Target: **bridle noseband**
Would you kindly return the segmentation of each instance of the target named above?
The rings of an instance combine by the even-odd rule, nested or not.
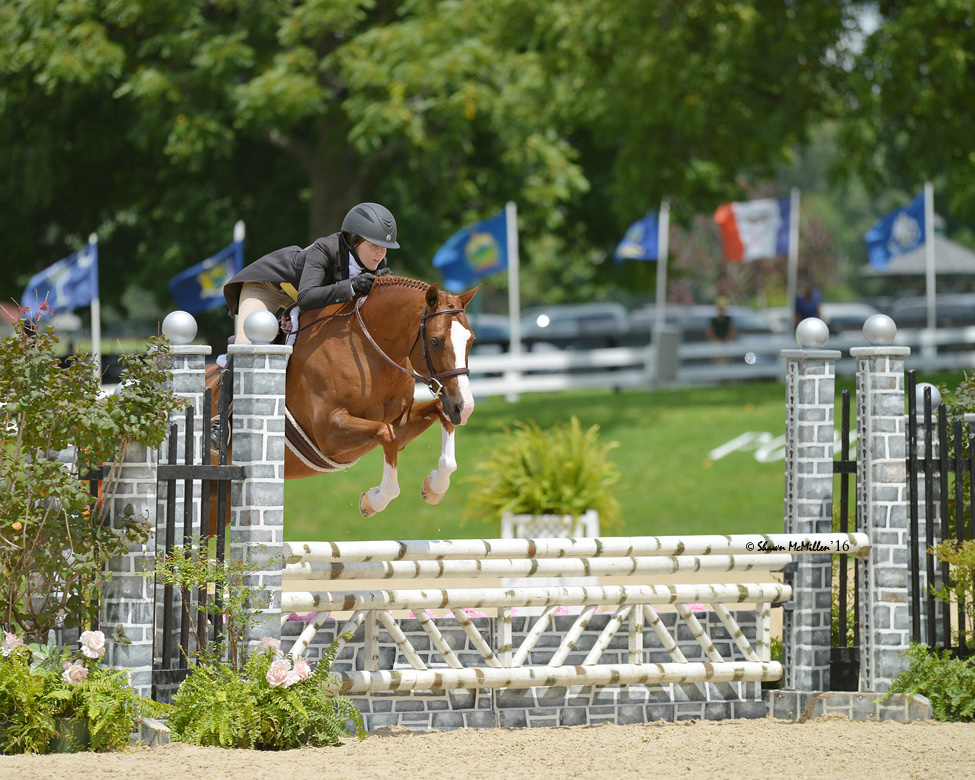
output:
[[[440,397],[443,391],[442,380],[456,376],[470,374],[470,369],[466,367],[449,369],[435,374],[427,349],[426,334],[426,324],[427,320],[440,315],[451,315],[464,312],[463,308],[457,308],[429,311],[425,303],[417,334],[408,353],[411,354],[416,345],[417,340],[420,340],[424,363],[427,373],[426,377],[402,366],[390,358],[375,341],[367,329],[361,316],[360,309],[365,299],[364,295],[356,301],[354,310],[357,321],[367,339],[374,349],[393,367],[429,387],[435,399]]]

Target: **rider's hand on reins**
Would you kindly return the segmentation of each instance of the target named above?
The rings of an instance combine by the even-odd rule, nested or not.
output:
[[[374,282],[374,276],[372,273],[364,272],[356,276],[352,281],[352,286],[353,290],[356,295],[364,295],[369,292]]]

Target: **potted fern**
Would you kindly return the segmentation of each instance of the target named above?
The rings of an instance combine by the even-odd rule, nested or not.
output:
[[[547,430],[541,428],[534,422],[519,422],[496,437],[486,457],[477,464],[475,474],[467,479],[474,484],[468,498],[467,516],[501,521],[501,537],[542,537],[593,536],[619,525],[619,504],[613,494],[620,477],[616,464],[608,457],[618,442],[600,443],[598,424],[584,430],[574,415],[568,423],[558,424]]]

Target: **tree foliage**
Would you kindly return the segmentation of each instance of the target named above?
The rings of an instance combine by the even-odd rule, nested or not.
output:
[[[863,3],[782,3],[775,0],[450,0],[137,0],[8,0],[0,10],[0,201],[0,221],[14,262],[0,271],[0,282],[16,296],[29,275],[76,248],[93,229],[100,234],[103,300],[116,301],[130,284],[152,289],[165,306],[167,279],[227,243],[235,219],[248,224],[248,259],[334,231],[352,203],[379,200],[396,212],[404,249],[392,258],[397,268],[419,276],[434,277],[428,258],[455,229],[514,200],[519,204],[525,298],[594,297],[613,285],[633,287],[630,270],[605,262],[626,226],[665,196],[673,199],[675,219],[686,225],[724,199],[746,197],[772,179],[824,117],[857,118],[844,139],[857,142],[863,170],[879,165],[871,141],[881,145],[890,174],[906,180],[919,170],[947,166],[965,155],[963,76],[970,64],[971,17],[961,0],[945,0],[946,18],[918,2],[880,3],[884,24],[869,40],[859,59],[851,59],[850,36]],[[916,84],[924,89],[909,124],[910,90]],[[950,144],[929,143],[945,127],[953,130]],[[906,121],[878,122],[888,111]]]
[[[975,113],[970,87],[975,75],[975,9],[968,0],[939,0],[935,2],[884,0],[877,3],[880,24],[868,38],[847,83],[845,108],[850,112],[844,126],[843,143],[850,153],[843,161],[847,170],[854,170],[878,193],[892,186],[914,195],[919,192],[924,181],[934,181],[940,205],[957,219],[969,222],[975,218],[975,156],[970,139]]]

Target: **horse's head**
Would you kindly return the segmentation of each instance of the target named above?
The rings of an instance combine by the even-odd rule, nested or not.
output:
[[[463,310],[476,293],[478,288],[457,296],[440,292],[436,284],[427,287],[424,296],[425,308],[417,346],[411,356],[418,371],[426,371],[428,375],[442,386],[441,399],[443,414],[453,425],[465,424],[475,406],[466,362],[475,336]],[[422,362],[416,366],[417,351]]]

